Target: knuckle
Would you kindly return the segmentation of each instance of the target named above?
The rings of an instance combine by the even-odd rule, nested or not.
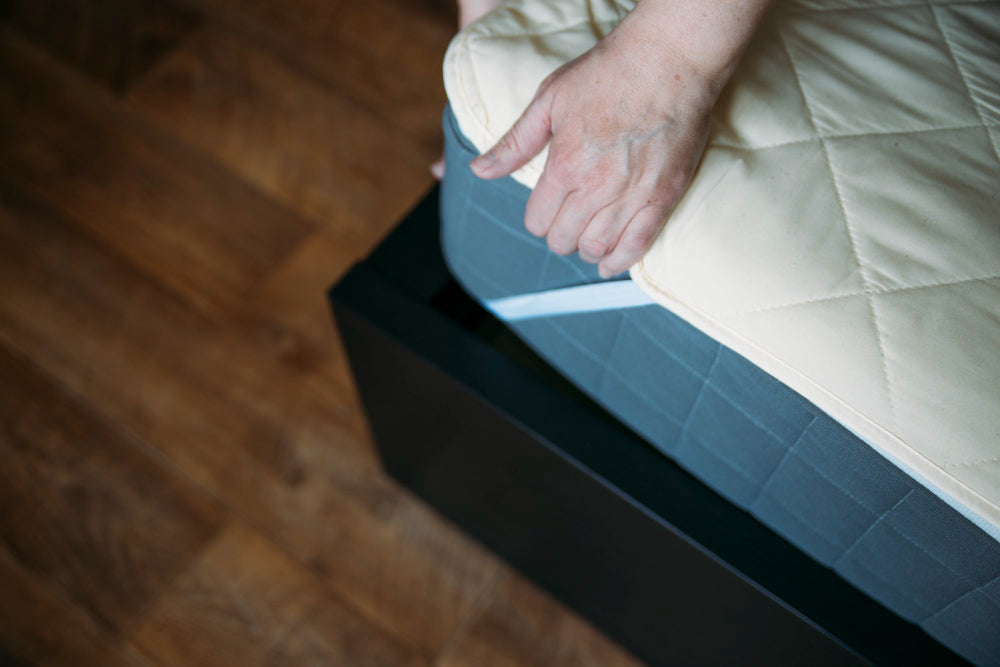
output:
[[[567,186],[572,184],[575,180],[576,169],[574,159],[562,151],[551,151],[548,162],[547,169],[551,171],[551,176],[558,182]]]
[[[519,128],[515,124],[504,136],[501,145],[506,152],[515,153],[515,154],[520,152],[521,141],[519,136],[520,132]]]
[[[606,240],[595,238],[581,238],[579,245],[579,250],[591,257],[602,257],[608,252],[608,244]]]
[[[654,239],[654,230],[646,228],[635,230],[630,230],[626,233],[621,242],[622,248],[626,253],[638,255],[646,251]]]
[[[567,238],[559,234],[550,233],[547,238],[547,244],[550,250],[556,254],[561,255],[567,255],[574,251],[573,245]]]
[[[525,217],[525,226],[528,232],[537,237],[543,236],[547,230],[547,226],[543,221],[536,217]]]
[[[618,274],[628,268],[628,265],[622,265],[622,261],[609,259],[602,261],[599,265],[599,269],[607,278]]]

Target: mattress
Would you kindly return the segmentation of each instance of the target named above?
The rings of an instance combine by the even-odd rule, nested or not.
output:
[[[1000,216],[996,215],[1000,180],[1000,15],[997,2],[919,3],[860,0],[818,2],[788,1],[773,11],[716,110],[708,148],[691,189],[631,277],[655,305],[550,314],[512,323],[513,328],[558,368],[661,450],[842,576],[976,663],[1000,663],[1000,503]],[[485,301],[601,282],[592,266],[555,255],[521,229],[524,203],[544,164],[544,153],[508,180],[477,183],[464,164],[495,142],[519,114],[544,76],[607,33],[631,7],[628,2],[512,2],[456,37],[445,61],[445,81],[455,116],[448,116],[449,167],[444,190],[445,251],[456,274],[471,292]]]
[[[657,304],[520,318],[508,323],[515,333],[571,381],[663,453],[846,580],[976,664],[1000,664],[1000,544],[805,398],[667,309]],[[482,303],[602,283],[594,266],[549,252],[544,242],[523,230],[523,212],[530,190],[514,180],[481,181],[465,166],[476,154],[449,111],[445,124],[447,171],[442,184],[442,246],[451,271],[467,291]]]
[[[789,0],[774,7],[717,107],[706,151],[691,187],[649,252],[630,272],[633,279],[650,297],[794,388],[994,536],[1000,536],[1000,232],[1000,156],[1000,2],[908,2],[897,0]],[[606,35],[634,3],[620,0],[557,2],[515,0],[459,34],[445,60],[445,84],[459,124],[477,150],[489,148],[518,117],[544,76]],[[545,151],[513,176],[529,188],[538,180]]]

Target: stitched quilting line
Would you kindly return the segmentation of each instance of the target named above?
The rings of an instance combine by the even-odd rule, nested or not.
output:
[[[507,225],[499,218],[476,201],[473,201],[470,206],[484,217],[493,222],[494,226],[500,228],[507,234],[515,237],[521,243],[536,248],[544,246],[544,242],[532,236],[526,238],[521,234],[519,229],[513,229]]]
[[[696,377],[703,379],[706,377],[704,373],[694,368],[672,350],[663,344],[644,328],[636,328],[639,333],[662,352],[672,359],[683,368]]]
[[[869,527],[860,535],[853,542],[833,564],[831,567],[837,568],[870,533],[892,512],[911,496],[916,491],[912,487],[908,492],[897,501],[893,506],[881,513]]]
[[[928,609],[932,610],[933,606],[924,601],[919,600],[909,593],[900,588],[898,584],[891,582],[884,576],[860,561],[855,560],[850,564],[856,569],[862,571],[888,588],[897,596],[917,607],[913,616],[907,616],[892,607],[884,601],[882,596],[871,593],[868,593],[873,597],[880,600],[882,604],[906,620],[916,622],[916,613],[926,614]],[[858,582],[857,578],[850,577],[843,572],[836,570],[839,575],[852,582],[852,584],[867,593],[862,584]]]
[[[727,314],[731,317],[738,317],[806,305],[814,304],[861,296],[881,296],[916,290],[949,287],[978,282],[988,283],[995,280],[1000,280],[1000,275],[987,276],[916,285],[912,285],[886,290],[871,289],[839,295],[835,295],[768,306]]]
[[[975,466],[989,463],[1000,462],[1000,456],[973,461],[949,464],[942,466],[946,469],[952,469],[966,467],[973,467]]]
[[[980,123],[952,126],[938,126],[923,128],[889,130],[878,132],[846,133],[842,134],[828,133],[820,134],[817,128],[815,137],[758,145],[750,145],[734,143],[729,143],[715,139],[709,141],[709,148],[721,148],[733,150],[760,151],[797,145],[802,145],[819,142],[821,140],[834,140],[897,136],[902,135],[915,135],[928,133],[986,129],[991,128],[1000,128],[1000,123],[993,123],[985,121]]]
[[[958,72],[965,89],[966,93],[974,108],[984,127],[987,123],[979,101],[973,93],[966,73],[955,53],[953,45],[945,32],[938,15],[936,7],[932,5],[928,1],[927,5],[932,15],[937,30],[945,44],[947,51],[952,62],[955,66]],[[993,139],[992,133],[987,131],[989,142],[995,157],[1000,165],[1000,154]]]
[[[815,540],[822,542],[831,551],[836,553],[842,548],[827,535],[823,533],[797,513],[798,507],[788,505],[775,496],[762,496],[760,500],[770,499],[776,507],[784,511],[785,515],[780,517],[774,516],[774,510],[770,511],[756,507],[749,507],[748,511],[755,517],[770,528],[783,535],[826,567],[832,567],[827,559],[818,554],[813,554],[811,550],[802,546],[803,539],[793,536],[797,533],[806,533]],[[795,521],[792,529],[787,530],[782,526],[782,522],[791,523]]]
[[[678,439],[682,444],[689,431],[692,420],[701,400],[712,373],[720,359],[722,346],[720,344],[716,349],[715,355],[703,380],[702,384],[685,420],[680,434]]]
[[[571,336],[568,332],[550,319],[545,319],[545,323],[559,332],[569,343],[590,360],[600,366],[604,365],[604,361],[600,359],[584,345]],[[638,392],[632,393],[658,414],[678,426],[682,425],[681,421],[672,415],[666,412],[659,406],[643,394]],[[609,368],[608,373],[620,383],[624,386],[629,386],[625,379],[613,369]]]
[[[626,316],[623,311],[619,317],[617,326],[611,343],[608,349],[607,357],[610,361],[613,357],[626,322]],[[595,393],[600,396],[603,395],[610,365],[609,363],[603,363],[600,377],[596,385]]]
[[[791,6],[786,9],[787,13],[792,14],[825,14],[887,10],[910,9],[928,6],[923,2],[898,5],[877,5],[846,7],[830,7],[826,8],[812,7],[797,7]],[[936,3],[940,6],[954,6],[971,5],[994,4],[981,2],[974,0],[957,0],[954,2],[942,2]]]
[[[576,30],[582,26],[587,26],[598,27],[602,29],[608,26],[613,27],[619,23],[623,17],[604,18],[596,19],[593,16],[573,22],[561,25],[542,31],[531,31],[530,36],[534,38],[544,37]],[[527,33],[523,29],[517,32],[505,32],[493,31],[483,34],[480,38],[498,38],[503,39],[524,38]]]
[[[944,614],[962,600],[980,590],[979,587],[965,592],[957,596],[948,603],[938,610],[931,613],[917,623],[922,626],[922,625],[931,621],[942,614]]]
[[[733,408],[761,430],[777,441],[783,443],[784,439],[779,436],[745,409],[732,397],[727,394],[714,384],[709,383],[709,389],[728,402]],[[707,376],[686,363],[673,352],[643,328],[637,328],[640,334],[644,337],[662,352],[674,359],[678,364],[695,376],[707,381]]]
[[[976,583],[965,575],[957,571],[932,553],[925,547],[910,537],[888,522],[885,526],[890,530],[908,542],[959,579],[970,586],[975,587]]]
[[[825,140],[821,138],[820,143],[826,162],[848,237],[850,250],[857,266],[866,292],[871,290],[871,285],[865,270],[865,265],[858,250],[854,232],[850,223],[842,194]],[[880,328],[871,296],[866,296],[870,311],[881,361],[883,378],[890,415],[890,423],[894,431],[898,430],[898,422],[895,411],[891,379],[888,370],[883,333]],[[804,89],[795,59],[783,33],[780,35],[782,45],[789,59],[796,84],[807,110],[810,123],[814,131],[819,134],[812,107]]]
[[[477,276],[482,281],[489,286],[489,288],[496,291],[496,296],[489,296],[485,299],[502,298],[510,295],[510,291],[509,287],[501,285],[494,280],[489,275],[482,271],[475,265],[461,257],[456,264],[465,267],[468,272]]]
[[[771,471],[766,479],[751,502],[749,506],[752,510],[768,490],[773,481],[776,477],[777,473],[792,453],[796,452],[797,448],[820,416],[816,413],[809,422],[803,429],[791,446],[787,448],[782,457]]]
[[[708,382],[708,389],[730,404],[733,408],[759,429],[776,441],[783,443],[784,439],[779,436],[768,427],[751,414],[734,399],[724,392],[716,384]]]
[[[838,483],[819,467],[798,452],[791,453],[800,461],[858,505],[873,515],[877,515],[878,511],[874,509],[864,502]]]
[[[684,442],[690,442],[696,445],[703,451],[715,459],[723,464],[732,471],[753,485],[759,485],[759,481],[751,477],[743,467],[722,454],[720,451],[708,446],[699,438],[693,435],[689,435],[686,440],[679,442],[679,445],[674,455],[678,463],[684,464],[690,468],[696,467],[690,462],[686,462],[683,457]],[[733,497],[729,498],[738,505],[742,505]]]
[[[985,656],[988,656],[996,653],[996,648],[982,644],[980,639],[975,635],[967,630],[968,625],[964,624],[958,628],[952,626],[952,630],[960,634],[964,641],[970,644]],[[971,591],[960,596],[947,605],[946,608],[949,609],[957,603],[976,591]],[[923,620],[916,622],[922,627],[936,617],[940,612],[935,612]]]

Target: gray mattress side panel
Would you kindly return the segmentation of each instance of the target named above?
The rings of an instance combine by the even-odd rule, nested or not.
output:
[[[646,307],[542,318],[512,323],[511,328],[565,376],[665,454],[792,543],[901,616],[915,622],[949,647],[977,664],[1000,664],[1000,551],[1000,544],[795,392],[662,307]],[[523,229],[523,212],[530,191],[510,178],[481,182],[466,166],[476,154],[461,134],[451,113],[445,112],[447,173],[442,185],[442,245],[452,273],[472,296],[485,300],[600,281],[596,268],[573,256],[560,257]]]

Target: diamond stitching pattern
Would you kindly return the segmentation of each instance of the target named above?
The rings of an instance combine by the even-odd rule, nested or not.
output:
[[[828,140],[899,135],[913,135],[944,131],[984,129],[995,159],[1000,165],[1000,154],[997,149],[997,124],[989,121],[982,111],[982,102],[976,96],[946,31],[941,24],[938,12],[948,7],[972,4],[983,6],[1000,4],[992,0],[977,2],[942,2],[936,3],[926,2],[898,5],[875,3],[864,6],[829,8],[789,8],[789,12],[803,14],[927,7],[934,19],[936,30],[964,87],[965,93],[977,114],[979,123],[963,125],[943,125],[917,129],[890,129],[860,133],[842,133],[823,131],[817,125],[813,112],[813,103],[802,84],[799,66],[794,53],[782,33],[781,37],[799,91],[805,103],[816,137],[812,138],[759,146],[712,140],[709,146],[739,150],[762,150],[797,144],[818,143],[824,154],[848,235],[850,249],[859,269],[865,290],[761,307],[727,314],[736,317],[855,297],[864,297],[867,302],[882,363],[882,374],[893,427],[898,427],[892,379],[890,374],[883,329],[880,324],[873,297],[917,290],[956,286],[1000,279],[1000,274],[941,281],[926,284],[906,285],[888,289],[874,287],[867,273],[870,269],[859,249],[827,145]],[[988,457],[974,460],[945,463],[941,466],[949,470],[991,464],[1000,461],[1000,457]]]
[[[758,151],[800,144],[818,143],[826,161],[849,242],[850,253],[858,268],[864,289],[756,307],[740,311],[722,311],[727,319],[852,298],[863,298],[866,302],[882,366],[882,377],[893,430],[898,432],[899,422],[896,406],[896,399],[883,325],[880,320],[876,298],[906,292],[939,288],[953,288],[974,283],[984,283],[1000,279],[1000,263],[983,275],[955,278],[943,276],[939,279],[921,283],[906,282],[900,286],[890,287],[875,285],[872,280],[872,269],[860,247],[830,153],[829,141],[874,137],[917,136],[936,132],[981,130],[985,133],[994,160],[1000,165],[1000,154],[997,149],[1000,127],[983,113],[983,102],[969,83],[968,76],[949,35],[941,22],[940,13],[954,7],[976,6],[993,8],[1000,6],[995,0],[944,2],[901,3],[883,2],[853,2],[850,6],[830,7],[789,6],[785,11],[798,17],[814,13],[857,12],[925,8],[934,22],[934,30],[952,67],[978,122],[961,124],[940,123],[925,127],[894,127],[890,124],[871,132],[839,132],[818,125],[814,110],[815,103],[802,83],[801,66],[794,50],[783,32],[778,32],[815,135],[809,138],[758,145],[748,142],[726,140],[722,137],[712,137],[709,147],[735,150]],[[941,461],[937,464],[946,469],[968,468],[996,463],[998,457],[979,457],[963,461]],[[656,286],[656,282],[643,264],[638,269],[648,283]]]
[[[934,306],[939,302],[954,298],[958,301],[966,294],[996,294],[993,290],[1000,291],[1000,251],[996,255],[997,262],[989,261],[965,264],[926,264],[927,271],[917,271],[897,273],[886,272],[885,267],[879,264],[881,258],[879,253],[885,246],[880,247],[880,243],[886,240],[885,236],[872,235],[870,211],[865,208],[866,202],[863,196],[859,199],[858,194],[870,195],[871,191],[865,192],[865,187],[871,186],[871,190],[885,185],[879,170],[890,164],[886,162],[878,162],[876,168],[870,168],[860,175],[854,171],[856,164],[850,160],[857,154],[849,152],[855,150],[858,145],[867,146],[875,153],[895,146],[897,137],[901,144],[909,139],[919,137],[919,141],[913,142],[920,150],[928,146],[934,148],[951,144],[966,148],[973,142],[980,141],[981,146],[972,148],[977,151],[975,159],[971,161],[978,168],[982,168],[985,164],[989,174],[988,178],[993,178],[994,172],[990,165],[1000,163],[1000,158],[997,157],[997,147],[1000,142],[1000,116],[995,111],[1000,108],[996,102],[1000,97],[994,98],[988,86],[984,88],[984,81],[988,83],[993,82],[993,74],[987,69],[985,77],[982,72],[980,63],[976,62],[967,71],[963,68],[970,53],[974,56],[982,56],[982,48],[975,50],[968,49],[968,39],[963,36],[963,31],[968,24],[970,17],[982,17],[983,13],[978,8],[987,7],[992,11],[1000,5],[996,0],[989,0],[985,2],[968,2],[963,0],[958,2],[935,2],[934,0],[918,2],[899,0],[840,0],[812,0],[817,3],[841,5],[830,10],[812,8],[806,7],[810,0],[789,0],[802,6],[789,11],[794,11],[797,17],[811,12],[818,13],[854,12],[860,14],[868,10],[905,9],[924,11],[918,13],[926,16],[925,28],[920,35],[933,35],[937,31],[936,43],[947,47],[947,51],[937,49],[941,55],[947,53],[947,59],[952,65],[954,69],[952,92],[960,88],[966,98],[967,111],[955,123],[940,122],[927,127],[895,127],[890,122],[880,126],[876,132],[853,133],[821,132],[816,128],[816,123],[812,122],[812,131],[816,136],[809,136],[809,127],[806,116],[812,110],[809,106],[808,90],[803,90],[800,82],[796,81],[804,106],[793,107],[792,113],[781,117],[779,122],[772,122],[769,128],[770,132],[758,133],[732,133],[728,136],[716,136],[710,147],[721,149],[716,155],[722,155],[733,163],[732,173],[737,174],[742,167],[752,169],[762,165],[766,168],[770,164],[762,160],[753,164],[753,159],[762,152],[771,149],[779,149],[799,144],[803,145],[801,152],[791,151],[780,155],[779,160],[789,166],[788,171],[775,170],[765,176],[781,177],[783,173],[794,173],[794,169],[803,169],[799,161],[801,156],[815,156],[815,174],[825,178],[828,172],[830,182],[822,185],[826,188],[834,188],[829,192],[827,208],[821,210],[816,206],[811,205],[818,202],[819,198],[815,198],[809,201],[809,205],[799,209],[803,215],[816,214],[816,220],[822,219],[822,225],[828,225],[841,235],[846,233],[847,237],[833,239],[838,244],[835,249],[840,252],[846,267],[853,261],[856,267],[855,280],[851,281],[849,277],[839,276],[840,280],[829,283],[823,292],[824,286],[817,283],[818,289],[813,289],[816,285],[810,284],[806,290],[800,289],[766,294],[764,301],[769,298],[773,301],[780,302],[752,308],[750,306],[761,306],[756,300],[742,302],[743,310],[739,309],[740,301],[730,301],[738,307],[725,309],[703,308],[700,312],[706,313],[710,321],[714,318],[724,326],[729,326],[728,322],[730,318],[739,317],[760,313],[775,311],[780,315],[782,310],[790,315],[782,319],[779,315],[772,323],[775,327],[793,321],[800,313],[791,312],[794,308],[841,300],[845,300],[849,307],[841,308],[835,303],[833,310],[807,310],[804,316],[815,318],[818,313],[821,318],[828,312],[838,317],[855,313],[856,317],[850,321],[849,326],[859,323],[865,324],[868,328],[862,327],[861,335],[870,341],[872,345],[867,366],[872,372],[864,378],[873,388],[879,389],[878,362],[876,355],[880,357],[881,363],[882,383],[887,396],[897,390],[902,398],[901,412],[897,413],[897,408],[894,402],[886,408],[892,413],[892,421],[899,423],[905,428],[910,425],[913,411],[913,404],[909,403],[911,397],[905,393],[911,389],[909,381],[913,378],[909,362],[901,356],[907,351],[901,347],[900,324],[908,323],[907,316],[900,318],[900,313],[905,309],[920,311],[920,304],[930,304]],[[863,527],[861,534],[850,533],[847,540],[830,541],[832,535],[837,533],[816,533],[815,540],[806,542],[824,553],[835,549],[838,553],[832,556],[833,559],[840,558],[837,562],[846,577],[865,590],[874,591],[873,595],[895,608],[902,597],[908,600],[904,610],[915,620],[930,612],[932,607],[941,610],[932,613],[933,619],[944,615],[944,611],[977,591],[966,592],[962,595],[957,595],[942,608],[940,596],[927,595],[915,590],[909,596],[906,583],[883,575],[896,570],[897,558],[886,559],[881,564],[889,569],[872,571],[867,568],[865,559],[872,554],[854,554],[859,543],[864,542],[870,535],[872,544],[866,544],[869,552],[876,552],[882,538],[872,535],[874,528],[891,537],[899,536],[899,543],[906,547],[900,552],[905,557],[906,550],[912,547],[912,551],[922,551],[928,556],[928,560],[942,566],[942,572],[945,580],[963,581],[968,579],[962,568],[964,561],[953,568],[948,565],[949,560],[937,558],[926,548],[922,546],[922,540],[926,538],[919,533],[900,532],[901,528],[895,525],[887,527],[882,520],[887,512],[881,512],[872,521]],[[759,478],[755,475],[748,475],[745,470],[745,462],[729,460],[713,447],[697,441],[688,442],[678,458],[683,462],[686,461],[692,468],[696,468],[699,461],[707,457],[717,458],[720,463],[719,468],[724,468],[743,481],[750,483],[746,488],[756,487],[756,495],[750,494],[746,498],[754,506],[763,495],[762,490],[768,488],[775,476],[775,471],[781,467],[783,461],[797,460],[796,449],[804,438],[801,432],[789,451],[787,447],[782,458],[775,467]],[[952,642],[953,647],[960,648],[967,652],[967,656],[997,656],[996,647],[980,646],[979,653],[968,647],[975,643],[977,627],[981,633],[982,628],[990,625],[996,617],[987,610],[983,621],[983,611],[977,609],[978,615],[975,623],[965,623],[963,627],[943,632],[940,622],[934,629],[943,633],[943,641]],[[614,374],[604,376],[603,380],[609,382],[609,390],[620,398],[626,394],[639,405],[644,405],[649,408],[651,413],[656,413],[662,418],[668,415],[649,402],[641,391],[636,390],[641,388],[630,374],[625,377]],[[963,469],[985,470],[985,466],[995,466],[1000,458],[989,453],[985,455],[963,457],[967,460],[962,461],[960,456],[946,456],[933,459],[939,468],[954,469]],[[668,280],[662,283],[667,286],[662,290],[669,297],[680,296],[676,299],[684,306],[690,305],[695,312],[699,312],[699,307],[708,305],[698,301],[698,292],[691,293],[685,292],[683,285],[679,286],[669,281],[671,274],[667,273]],[[698,385],[696,405],[690,408],[686,419],[672,420],[668,417],[664,425],[668,422],[672,425],[683,427],[691,418],[690,410],[696,410],[698,401],[706,399],[710,396],[704,389],[717,390],[716,387],[706,382]],[[801,77],[809,72],[799,72],[793,60],[782,64],[783,71],[778,74],[787,75],[788,86],[787,91],[793,98],[795,91],[791,86],[791,79]],[[773,498],[768,497],[764,507],[760,509],[764,514],[778,512],[781,517],[790,512],[794,513],[794,508],[788,508],[778,502]],[[843,483],[852,477],[840,478],[840,484],[834,483],[847,499],[859,506],[864,506],[859,498],[850,493],[852,482]],[[900,505],[906,498],[910,498],[915,490],[923,494],[929,494],[923,486],[913,487],[899,495],[893,494],[891,500],[894,501],[902,495],[903,497],[891,507],[889,511]],[[952,153],[939,154],[935,149],[928,152],[932,157],[930,164],[934,167],[933,160],[937,159],[939,164],[951,164],[950,160],[954,157]],[[992,192],[994,188],[988,183],[980,179],[966,185],[966,190],[974,190]],[[919,216],[926,204],[926,200],[917,197],[917,201],[908,203],[907,213],[911,215],[915,213]],[[771,50],[783,51],[790,59],[793,55],[791,51],[797,46],[793,39],[790,46],[783,40],[778,48],[775,40],[772,44],[777,48]],[[797,115],[802,122],[792,130],[782,131],[782,123],[788,118]],[[816,531],[808,524],[810,516],[798,517],[802,524],[795,529],[800,531],[799,535]],[[941,211],[947,212],[947,207],[927,212],[927,218],[937,216],[937,220],[950,220],[946,215],[942,216]],[[932,177],[923,180],[914,187],[927,189],[935,187]],[[701,327],[705,331],[712,333],[710,329],[703,326],[703,322],[687,313],[686,319]],[[918,172],[922,164],[916,168],[917,176],[934,175],[939,172],[932,168],[923,174]],[[647,267],[640,265],[635,275],[638,282]],[[987,102],[986,113],[983,112],[981,100],[977,97],[981,92]],[[989,148],[979,139],[984,131],[989,138],[985,138],[992,144]],[[885,192],[884,199],[889,200],[898,196],[899,192]],[[594,363],[607,362],[598,355],[589,357]],[[945,407],[949,406],[947,392],[945,392],[941,402]],[[957,47],[951,43],[951,30],[954,30],[957,41]],[[808,296],[809,288],[816,294],[816,298],[793,298]],[[648,338],[653,338],[651,333],[644,330],[637,332]],[[937,351],[931,346],[927,346],[930,353],[926,356],[931,356]],[[809,251],[810,247],[806,245],[800,245],[797,249]],[[576,341],[570,340],[568,345],[577,350]],[[884,415],[879,417],[881,424],[888,424]],[[883,509],[880,504],[876,503],[868,508],[870,512],[873,507]],[[734,327],[738,339],[742,333],[738,327]],[[995,598],[990,600],[994,609],[998,606]],[[563,332],[563,339],[572,338],[568,332]],[[841,326],[842,320],[835,320],[833,326]],[[993,242],[992,236],[988,243],[992,253]],[[719,194],[724,194],[725,187],[718,187]],[[919,322],[920,312],[911,319]],[[684,317],[686,311],[673,309]],[[956,14],[961,14],[962,22],[954,18]],[[863,569],[867,574],[859,577],[858,572]],[[807,60],[806,65],[815,65],[817,62]],[[945,57],[938,57],[939,63],[945,62]],[[801,183],[809,184],[809,179],[801,179]],[[790,519],[782,518],[783,522],[797,518],[793,515]],[[905,475],[894,467],[892,469],[902,476]],[[939,24],[932,29],[931,20]],[[1000,318],[1000,311],[994,313],[994,317]],[[933,133],[954,133],[954,135],[948,134],[936,135]],[[733,345],[737,351],[742,351],[738,345]],[[810,255],[802,254],[800,259],[809,257]],[[877,340],[878,352],[873,349]],[[741,275],[730,272],[730,277]],[[836,20],[840,17],[830,16],[831,20]],[[725,186],[731,184],[723,181],[719,181]],[[818,546],[821,542],[827,544],[821,548]],[[910,484],[917,484],[907,477]],[[782,143],[781,139],[793,139]],[[807,330],[807,334],[813,334],[813,330]],[[750,336],[750,344],[756,344]],[[656,428],[660,428],[660,422],[653,422],[657,424]],[[824,562],[826,557],[821,558],[812,554]],[[901,439],[905,442],[905,436],[899,435]],[[945,522],[944,526],[950,527],[952,525]],[[744,489],[737,484],[734,488]],[[904,336],[901,343],[907,343]],[[797,476],[792,479],[801,482]],[[813,402],[820,403],[817,399],[813,398]],[[875,140],[869,144],[868,138]],[[666,351],[669,357],[669,350],[662,346]],[[718,354],[719,347],[713,349]],[[826,171],[822,170],[825,161]],[[767,432],[766,428],[756,425]],[[970,85],[969,76],[971,76],[972,85]],[[791,188],[785,187],[785,193]],[[841,396],[850,396],[850,394],[841,394]],[[854,141],[852,146],[852,140],[862,140],[866,141]],[[934,599],[933,604],[927,601]],[[530,181],[530,173],[526,180]],[[1000,479],[995,475],[992,479]],[[933,540],[927,544],[935,544]],[[967,611],[963,610],[963,614],[967,615]],[[979,662],[987,662],[985,658]],[[758,360],[758,365],[764,366]],[[990,366],[992,372],[995,366]],[[961,613],[958,618],[964,618]],[[865,178],[870,179],[866,184]],[[545,256],[548,264],[549,257]],[[840,215],[837,215],[838,206]],[[995,300],[989,303],[998,303]],[[755,111],[761,110],[759,106]],[[775,376],[779,374],[772,371]],[[809,430],[807,425],[805,433]],[[780,348],[775,348],[780,353]],[[489,143],[488,137],[485,143]],[[761,175],[759,170],[756,174]],[[657,343],[663,342],[654,340]]]
[[[889,371],[882,331],[880,327],[873,300],[870,294],[871,286],[866,273],[866,266],[857,248],[857,242],[850,222],[836,174],[831,161],[825,138],[821,138],[819,142],[824,154],[848,238],[851,252],[860,272],[862,282],[866,289],[862,293],[865,297],[871,317],[871,323],[874,329],[882,366],[882,374],[893,427],[897,426],[892,382]],[[802,85],[796,60],[782,35],[783,45],[788,55],[800,94],[803,96],[812,126],[819,133],[814,117],[812,105]]]
[[[972,88],[969,84],[968,76],[960,61],[955,54],[955,48],[944,29],[941,23],[938,13],[939,10],[928,2],[936,27],[959,74],[968,96],[972,102],[975,110],[985,129],[989,125],[983,112],[983,105],[982,100],[978,99],[974,93]],[[1000,164],[1000,154],[991,134],[987,132],[994,155]]]
[[[767,256],[774,263],[824,262],[815,271],[796,274],[785,266],[759,268],[741,260],[737,252],[721,251],[702,265],[728,267],[729,275],[744,281],[731,295],[693,262],[669,264],[671,260],[702,256],[672,239],[691,239],[676,231],[635,268],[634,278],[706,331],[732,331],[735,348],[811,397],[842,421],[858,415],[858,426],[874,445],[884,433],[911,464],[962,470],[944,481],[980,493],[992,473],[967,474],[995,452],[942,448],[951,442],[943,430],[924,438],[919,424],[921,414],[951,407],[946,397],[932,400],[913,392],[913,379],[933,366],[912,365],[914,350],[931,359],[936,350],[905,335],[900,323],[924,326],[928,321],[907,311],[909,302],[949,310],[949,300],[979,307],[993,298],[991,289],[1000,272],[992,228],[982,227],[995,167],[1000,164],[1000,96],[995,95],[990,26],[1000,5],[996,0],[793,0],[775,7],[752,60],[764,69],[748,69],[750,97],[720,100],[720,110],[760,115],[763,132],[737,124],[712,136],[713,166],[733,167],[731,178],[714,170],[720,194],[728,185],[745,186],[748,178],[790,179],[780,193],[798,185],[816,190],[773,213],[799,216],[808,226],[774,230],[788,235],[784,256]],[[801,344],[787,357],[783,340],[766,329],[786,326],[800,335],[821,336],[829,360],[845,321],[861,375],[815,375],[825,369],[803,356],[808,350]],[[935,199],[936,179],[943,176],[954,197],[970,191],[979,198],[956,211],[977,213],[956,227],[950,224],[951,199]],[[473,141],[488,145],[504,119],[476,103],[472,121],[480,135]],[[484,72],[458,67],[457,97],[471,104],[470,90],[481,99]],[[1000,527],[1000,491],[987,491],[986,505],[978,506]],[[890,207],[900,205],[890,226],[872,225],[872,206]],[[941,168],[951,159],[976,176],[967,184]],[[705,240],[726,244],[725,226],[700,239],[699,250],[714,252]],[[534,162],[514,177],[530,187],[539,174]],[[496,24],[480,37],[488,40],[522,28]],[[722,203],[711,214],[741,217],[740,204]],[[602,9],[589,19],[604,32],[614,21]],[[711,218],[693,206],[686,212],[700,224],[711,224]],[[961,330],[932,323],[940,334],[966,338]],[[983,442],[985,432],[969,426],[967,443]],[[915,222],[912,238],[899,237],[902,220]],[[781,95],[773,119],[767,119],[774,92]],[[903,158],[905,172],[894,174],[893,156]],[[768,89],[783,76],[789,81],[787,90]],[[803,148],[769,156],[763,152],[798,146]],[[796,314],[790,309],[819,304],[820,308]],[[520,92],[526,81],[515,77],[509,83]],[[751,254],[766,246],[768,240],[749,247]],[[995,344],[993,329],[980,340]],[[542,20],[543,33],[558,20]],[[832,238],[837,224],[847,237]],[[870,161],[858,172],[858,155]],[[633,3],[623,0],[614,7],[627,9]],[[992,380],[979,375],[980,389]],[[802,102],[784,107],[797,94]],[[948,425],[976,424],[968,419]]]

